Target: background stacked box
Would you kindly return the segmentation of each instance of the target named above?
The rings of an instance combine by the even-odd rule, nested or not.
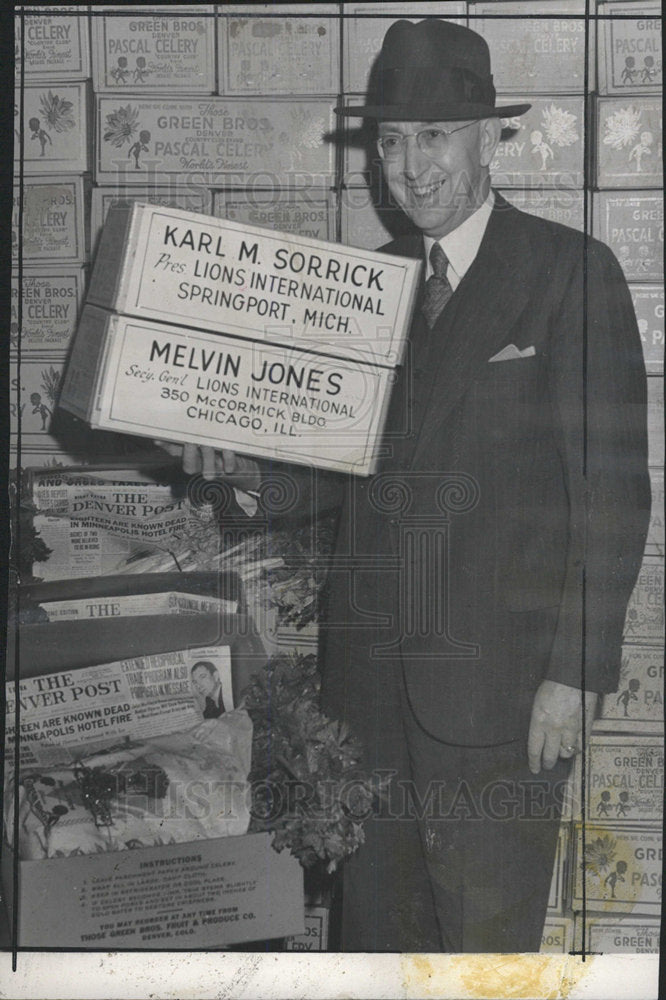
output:
[[[12,388],[12,451],[15,455],[20,407],[22,447],[26,454],[22,464],[40,464],[55,460],[55,442],[48,432],[57,399],[58,386],[83,294],[89,251],[87,239],[88,196],[90,181],[91,70],[88,8],[62,5],[56,17],[47,8],[36,8],[29,18],[16,18],[16,90],[14,112],[14,152],[15,174],[12,249],[13,262],[10,339]],[[20,167],[23,173],[23,211],[22,244],[19,248],[18,224]],[[21,272],[22,303],[19,307],[19,263]],[[21,326],[19,373],[19,322]]]
[[[370,248],[378,247],[406,226],[381,187],[372,139],[353,119],[337,124],[333,109],[338,102],[361,103],[372,60],[391,21],[437,15],[469,24],[488,38],[500,104],[525,98],[534,106],[524,118],[503,123],[510,132],[492,167],[496,186],[520,208],[596,234],[614,249],[629,281],[638,316],[649,375],[653,519],[643,567],[627,616],[621,691],[605,700],[589,762],[600,770],[623,738],[620,756],[641,757],[635,774],[659,773],[662,707],[663,591],[663,200],[661,190],[661,50],[657,6],[639,1],[599,4],[586,25],[582,0],[446,2],[381,4],[328,2],[309,8],[286,4],[124,8],[100,7],[32,11],[24,16],[23,98],[17,90],[15,141],[23,134],[22,314],[19,345],[18,262],[15,272],[11,339],[14,386],[20,385],[22,466],[103,462],[129,447],[123,438],[51,423],[59,378],[98,234],[111,201],[116,197],[160,203]],[[580,892],[573,877],[582,850],[607,836],[616,842],[599,884],[615,871],[623,849],[658,850],[660,815],[616,817],[620,788],[612,793],[613,813],[596,815],[601,797],[585,803],[586,844],[582,845],[580,799],[575,793],[562,829],[543,948],[562,951],[581,946]],[[604,886],[607,897],[587,920],[586,946],[598,950],[656,950],[655,913],[650,908],[620,913],[621,872]],[[314,649],[317,633],[282,630],[282,648]],[[18,257],[17,217],[12,241]],[[12,457],[17,462],[16,435],[12,437]]]
[[[664,637],[663,388],[664,301],[663,297],[662,88],[659,6],[634,3],[609,3],[598,5],[597,40],[599,71],[594,118],[592,223],[593,233],[612,247],[628,279],[638,319],[648,374],[649,461],[653,498],[652,517],[644,561],[626,618],[619,692],[605,697],[585,760],[578,760],[574,774],[569,891],[574,917],[574,947],[594,951],[646,952],[658,950],[661,900],[663,776],[663,646]]]

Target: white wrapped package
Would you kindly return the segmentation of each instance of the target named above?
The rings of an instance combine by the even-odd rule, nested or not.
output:
[[[249,826],[250,789],[247,780],[251,763],[252,721],[241,708],[216,719],[205,720],[193,729],[112,748],[64,766],[26,770],[19,781],[19,855],[22,861],[112,851],[244,834]],[[13,784],[10,780],[7,798],[6,829],[10,838],[13,824]]]

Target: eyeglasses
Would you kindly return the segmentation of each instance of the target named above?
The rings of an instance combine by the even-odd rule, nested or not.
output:
[[[450,136],[477,123],[473,121],[454,129],[447,130],[437,127],[430,127],[411,133],[392,133],[381,136],[377,139],[378,152],[381,158],[387,160],[395,160],[403,156],[406,146],[406,142],[409,137],[414,136],[418,147],[425,154],[434,157],[442,156],[448,147]]]

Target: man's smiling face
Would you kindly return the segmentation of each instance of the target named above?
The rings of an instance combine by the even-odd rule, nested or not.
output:
[[[378,126],[379,137],[398,134],[408,136],[401,155],[393,160],[382,160],[382,168],[390,191],[400,207],[423,233],[438,239],[456,228],[480,207],[488,193],[488,166],[499,136],[498,127],[485,121],[473,122],[401,122],[381,121]],[[414,134],[428,128],[448,130],[458,129],[447,139],[445,151],[436,157],[420,149]]]

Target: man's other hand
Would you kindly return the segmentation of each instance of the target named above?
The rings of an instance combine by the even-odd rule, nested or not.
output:
[[[542,768],[551,769],[559,757],[568,758],[583,750],[583,693],[580,689],[549,680],[544,680],[535,694],[528,738],[528,759],[530,770],[536,775]],[[588,740],[595,713],[598,697],[596,693],[586,691],[584,697],[585,735]]]
[[[154,443],[181,462],[183,470],[187,475],[195,475],[199,474],[208,479],[220,478],[241,491],[259,491],[261,476],[258,463],[249,457],[240,455],[229,449],[216,450],[211,447],[191,444],[180,444],[158,440]]]

